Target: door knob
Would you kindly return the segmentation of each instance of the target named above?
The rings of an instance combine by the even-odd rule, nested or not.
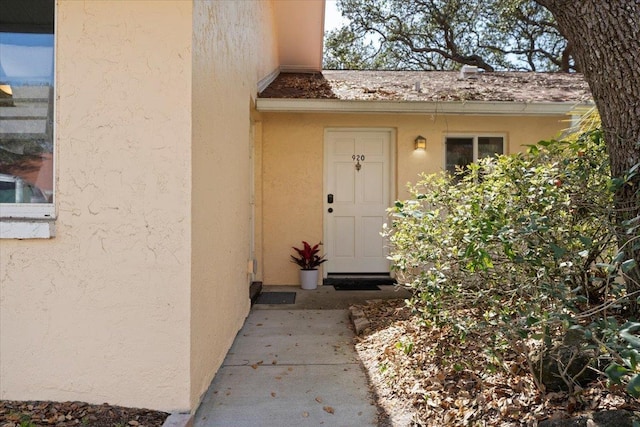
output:
[[[328,212],[331,213],[333,212],[333,208],[328,208]]]

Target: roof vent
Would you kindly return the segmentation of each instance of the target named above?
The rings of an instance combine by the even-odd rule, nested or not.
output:
[[[459,78],[462,79],[477,78],[479,73],[479,70],[477,66],[465,65],[463,65],[460,71],[460,73]]]

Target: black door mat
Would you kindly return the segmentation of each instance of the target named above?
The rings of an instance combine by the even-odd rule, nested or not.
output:
[[[340,284],[333,284],[335,291],[358,291],[375,290],[379,291],[381,289],[377,285],[373,284],[361,283],[344,283]]]
[[[328,277],[323,280],[323,285],[375,285],[379,286],[386,285],[395,285],[396,283],[395,279],[390,277],[387,275],[358,275],[352,274],[344,275],[335,275],[329,274]]]
[[[255,304],[295,304],[296,292],[262,292],[257,298]]]

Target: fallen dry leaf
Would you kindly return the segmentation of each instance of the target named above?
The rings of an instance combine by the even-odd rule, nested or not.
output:
[[[452,328],[428,326],[412,313],[403,300],[379,300],[356,306],[371,323],[369,329],[353,340],[356,350],[368,374],[370,387],[380,410],[379,426],[418,425],[429,427],[449,425],[516,426],[533,426],[546,419],[564,418],[586,412],[619,409],[640,411],[640,402],[625,394],[623,389],[607,388],[605,381],[591,383],[588,387],[578,389],[573,397],[568,393],[539,393],[529,373],[526,359],[508,348],[501,353],[501,360],[492,359],[487,353],[487,343],[492,341],[492,331],[479,330],[468,334],[462,344]],[[404,343],[412,343],[411,351],[405,352]]]
[[[334,408],[330,406],[324,406],[323,409],[326,412],[330,414],[334,414],[335,412]]]
[[[118,425],[153,427],[161,427],[164,423],[169,414],[162,412],[139,408],[129,408],[105,404],[95,405],[82,402],[23,401],[0,400],[0,426],[20,426],[22,421],[29,419],[24,425],[42,426],[53,425],[60,427],[74,427],[78,426],[107,427]]]

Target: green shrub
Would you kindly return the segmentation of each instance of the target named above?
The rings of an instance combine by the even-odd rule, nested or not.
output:
[[[391,223],[383,230],[391,245],[390,256],[399,282],[413,290],[412,306],[429,324],[453,326],[463,331],[478,327],[491,328],[515,349],[529,358],[532,349],[549,350],[571,328],[581,328],[594,359],[591,369],[610,364],[611,380],[627,379],[632,389],[640,393],[637,364],[640,341],[631,333],[640,328],[609,321],[612,315],[621,316],[628,301],[624,281],[618,280],[630,262],[617,248],[613,197],[616,181],[611,179],[602,131],[595,129],[568,140],[540,142],[523,153],[486,158],[451,176],[447,174],[423,175],[418,183],[409,188],[411,199],[397,202],[390,211]]]

